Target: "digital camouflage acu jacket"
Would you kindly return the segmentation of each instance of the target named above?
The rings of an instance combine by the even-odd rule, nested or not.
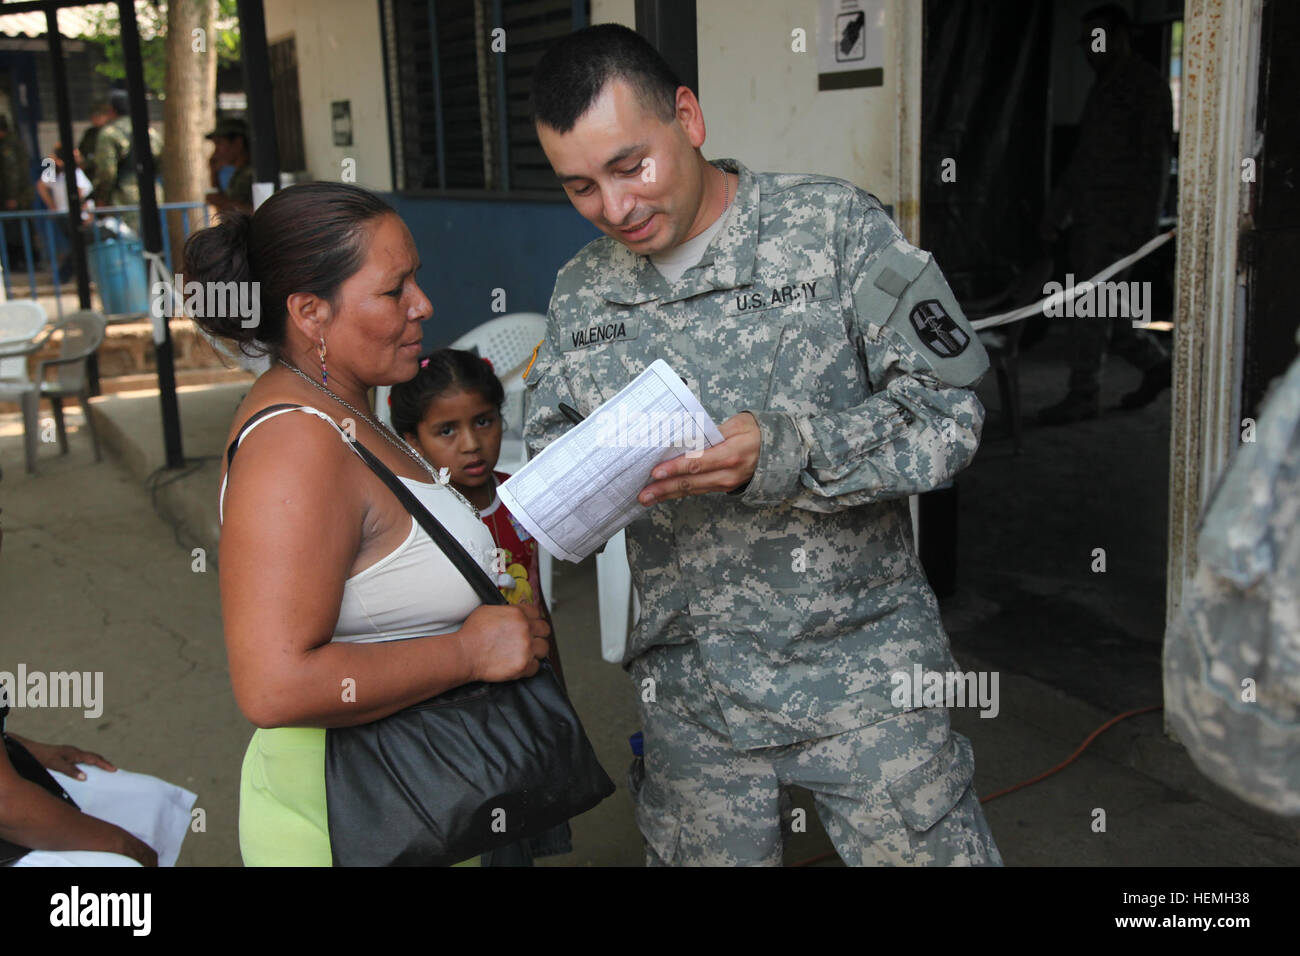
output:
[[[535,454],[570,426],[556,407],[562,401],[588,415],[658,357],[682,376],[717,423],[748,409],[760,424],[762,445],[756,471],[742,495],[712,494],[655,504],[627,528],[628,556],[642,612],[629,641],[625,664],[658,645],[697,642],[733,740],[749,748],[816,738],[893,716],[891,674],[913,668],[954,669],[935,600],[914,553],[907,495],[936,488],[969,463],[978,445],[984,412],[972,389],[988,367],[987,357],[931,256],[908,245],[876,199],[848,182],[825,176],[753,173],[732,159],[717,164],[739,173],[738,195],[701,261],[670,285],[647,259],[605,236],[586,246],[559,273],[548,313],[547,333],[526,380],[525,439]]]
[[[1300,817],[1300,359],[1296,359],[1271,390],[1252,438],[1238,449],[1204,514],[1197,542],[1197,568],[1167,635],[1164,658],[1165,705],[1170,724],[1198,766],[1208,776],[1244,800],[1279,814]]]

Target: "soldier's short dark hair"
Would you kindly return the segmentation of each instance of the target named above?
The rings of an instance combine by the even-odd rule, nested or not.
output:
[[[591,106],[611,79],[620,79],[630,85],[645,108],[666,122],[671,121],[676,113],[676,91],[682,85],[677,75],[650,43],[634,31],[618,24],[599,24],[571,33],[549,48],[534,70],[532,100],[534,121],[564,133],[571,131],[578,120]]]
[[[130,111],[129,97],[127,91],[118,89],[111,92],[109,96],[109,105],[112,111],[119,116],[128,115]]]
[[[1131,38],[1132,34],[1132,21],[1128,12],[1121,6],[1115,3],[1105,3],[1089,9],[1081,18],[1082,23],[1095,22],[1103,23],[1108,33],[1115,33],[1122,34]]]

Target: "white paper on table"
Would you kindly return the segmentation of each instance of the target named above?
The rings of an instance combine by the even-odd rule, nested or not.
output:
[[[116,825],[136,836],[156,851],[159,866],[174,866],[191,823],[191,810],[197,799],[196,793],[153,776],[120,769],[112,772],[87,764],[78,764],[88,779],[81,781],[56,771],[49,772],[83,812]]]
[[[645,511],[636,496],[651,480],[651,472],[660,462],[722,443],[723,437],[696,397],[663,360],[657,360],[585,420],[554,441],[497,489],[505,508],[554,556],[573,562],[581,561]]]
[[[119,854],[95,851],[34,851],[27,853],[12,864],[13,867],[40,868],[121,867],[127,868],[143,866],[132,858]]]

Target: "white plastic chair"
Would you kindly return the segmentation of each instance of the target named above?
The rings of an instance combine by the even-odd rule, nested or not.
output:
[[[632,581],[626,550],[626,533],[621,530],[606,542],[604,549],[596,555],[598,583],[598,603],[600,623],[602,658],[610,663],[621,664],[624,657],[630,624],[634,624],[639,617],[640,606]]]
[[[515,313],[490,320],[459,337],[448,347],[464,350],[476,349],[479,355],[488,359],[505,387],[506,401],[503,413],[509,428],[503,439],[502,453],[499,465],[502,470],[513,472],[527,460],[522,441],[522,410],[524,385],[522,375],[536,345],[545,336],[545,316],[538,313]],[[381,386],[376,389],[376,408],[382,421],[391,426],[391,413],[388,403],[391,387]]]
[[[69,315],[22,348],[6,350],[9,356],[30,354],[40,349],[55,330],[63,332],[59,358],[48,359],[40,363],[35,379],[26,379],[24,356],[23,380],[0,380],[0,400],[19,401],[22,405],[24,424],[24,449],[28,473],[35,473],[36,443],[40,398],[48,398],[51,403],[58,441],[62,455],[69,451],[62,412],[62,399],[72,397],[78,398],[91,439],[96,462],[101,460],[98,440],[88,401],[87,361],[98,349],[105,337],[105,320],[103,314],[92,311],[78,311]],[[52,382],[46,373],[51,368],[58,370]]]
[[[259,377],[271,367],[272,360],[269,354],[250,356],[237,346],[229,344],[227,340],[213,336],[191,319],[194,327],[224,362],[228,360],[243,370]],[[163,286],[162,300],[165,305],[176,301],[173,276],[169,275],[162,254],[146,252],[144,254],[149,270],[149,285],[151,290]],[[155,342],[161,343],[161,323],[169,319],[182,317],[185,313],[181,310],[172,316],[172,309],[165,306],[166,317],[153,317]]]
[[[0,350],[6,353],[8,357],[0,357],[0,379],[12,381],[28,381],[26,355],[31,353],[16,354],[17,350],[32,343],[48,322],[48,315],[44,307],[34,300],[12,300],[0,304]]]
[[[42,348],[53,331],[53,326],[47,326],[48,316],[44,307],[34,300],[12,300],[0,304],[0,393],[5,401],[18,401],[21,407],[24,424],[24,452],[27,471],[34,474],[35,468],[40,394],[27,372],[27,357]]]
[[[523,375],[534,349],[545,334],[546,320],[544,315],[537,313],[514,313],[490,320],[466,333],[452,343],[451,348],[466,350],[476,349],[478,354],[490,361],[506,392],[503,413],[507,428],[503,436],[499,469],[511,473],[518,470],[528,459],[522,436],[523,418],[523,402],[525,387]],[[549,575],[544,575],[543,586],[544,593],[549,593]]]

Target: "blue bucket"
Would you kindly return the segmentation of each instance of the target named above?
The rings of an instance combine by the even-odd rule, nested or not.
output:
[[[92,244],[89,248],[89,268],[103,303],[104,311],[109,314],[149,312],[150,304],[147,270],[143,255],[143,244],[140,240],[107,239]]]

